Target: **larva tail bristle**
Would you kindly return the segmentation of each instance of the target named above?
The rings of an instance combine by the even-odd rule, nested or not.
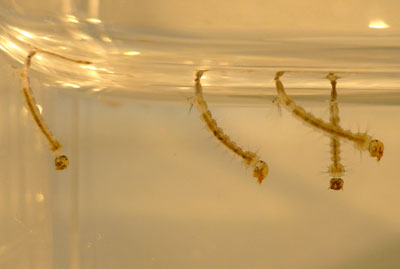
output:
[[[380,161],[381,157],[382,158],[384,150],[384,146],[383,142],[375,139],[370,141],[368,150],[369,150],[371,156],[373,157],[377,157],[377,161]]]
[[[342,178],[332,178],[330,181],[330,189],[335,190],[342,190],[343,188],[344,182]]]

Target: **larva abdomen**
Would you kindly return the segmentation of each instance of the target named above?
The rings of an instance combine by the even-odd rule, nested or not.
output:
[[[224,132],[217,124],[217,123],[213,117],[211,112],[208,108],[207,104],[204,99],[202,92],[202,87],[200,81],[202,76],[205,71],[201,70],[196,72],[195,85],[196,101],[195,103],[203,121],[205,122],[207,127],[220,142],[233,152],[242,158],[245,164],[246,165],[253,168],[253,177],[256,177],[259,183],[262,183],[262,180],[267,176],[268,172],[268,165],[264,161],[260,160],[256,154],[249,151],[243,151],[243,149],[230,139],[230,137],[224,133]]]
[[[30,86],[30,82],[28,74],[31,64],[31,60],[38,52],[43,53],[57,57],[66,60],[74,62],[81,64],[92,64],[88,61],[77,60],[62,56],[52,52],[47,51],[42,49],[34,48],[34,50],[30,51],[25,60],[24,67],[21,75],[23,86],[22,90],[28,107],[31,114],[36,124],[45,137],[48,141],[51,147],[50,149],[52,153],[56,155],[54,163],[57,170],[62,170],[68,167],[69,163],[68,157],[62,154],[62,148],[61,144],[57,141],[45,123],[44,119],[40,113],[37,108],[36,103],[32,90]]]
[[[339,138],[347,140],[353,142],[355,147],[361,150],[369,150],[371,157],[376,157],[378,161],[380,160],[383,155],[384,147],[383,142],[377,140],[373,140],[368,134],[364,133],[353,133],[349,130],[345,130],[339,126],[336,126],[330,123],[326,123],[326,122],[316,117],[312,114],[306,111],[300,106],[295,103],[286,93],[283,85],[279,78],[285,73],[281,71],[276,73],[275,80],[276,88],[278,95],[278,99],[292,115],[301,120],[308,125],[316,130],[320,131],[329,136],[333,138]]]

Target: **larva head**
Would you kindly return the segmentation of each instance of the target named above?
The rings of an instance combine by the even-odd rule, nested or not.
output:
[[[373,157],[377,157],[377,161],[379,161],[382,157],[384,150],[384,146],[383,142],[380,141],[375,139],[376,140],[371,140],[369,144],[369,151],[371,156]]]
[[[344,183],[343,179],[339,178],[332,178],[330,181],[330,189],[335,190],[342,190],[343,188]]]
[[[68,167],[69,161],[67,157],[68,156],[62,155],[61,156],[57,156],[55,159],[55,164],[56,170],[63,170]]]
[[[255,177],[258,179],[258,183],[261,184],[263,180],[267,175],[269,170],[268,166],[264,161],[260,160],[255,164],[253,172],[253,177]]]

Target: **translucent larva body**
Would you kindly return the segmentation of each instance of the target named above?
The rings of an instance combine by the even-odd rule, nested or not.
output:
[[[263,161],[254,153],[249,151],[245,151],[239,146],[227,135],[224,132],[217,124],[211,113],[203,96],[202,91],[202,86],[200,80],[206,70],[201,70],[196,72],[195,83],[195,95],[194,104],[197,108],[200,114],[202,119],[205,123],[207,127],[210,131],[223,145],[242,158],[245,165],[249,167],[253,168],[253,177],[257,178],[259,184],[261,184],[263,180],[268,174],[268,165]]]
[[[325,134],[333,138],[337,138],[345,140],[352,142],[357,149],[362,150],[369,150],[371,157],[376,157],[379,162],[383,154],[384,148],[383,142],[378,140],[374,139],[366,133],[353,133],[349,130],[346,130],[339,126],[340,125],[336,126],[331,123],[328,123],[314,116],[312,113],[305,111],[305,109],[299,105],[294,102],[286,93],[280,78],[285,72],[281,71],[276,73],[275,80],[279,103],[283,105],[294,117],[300,120],[309,126],[313,127],[315,130],[320,131]]]
[[[50,145],[50,151],[56,156],[55,161],[55,168],[58,170],[62,170],[68,167],[69,161],[67,157],[61,153],[63,152],[61,144],[57,141],[46,124],[40,112],[37,107],[36,103],[30,84],[29,75],[28,75],[31,64],[32,59],[38,52],[48,54],[66,60],[74,62],[81,64],[91,64],[90,62],[86,61],[77,60],[65,57],[42,49],[34,48],[34,50],[30,51],[25,60],[24,67],[21,75],[23,86],[23,92],[28,108],[31,113],[34,120],[40,130],[48,141]]]
[[[342,178],[340,178],[344,175],[345,169],[341,162],[341,155],[340,157],[341,151],[340,149],[341,145],[340,140],[336,137],[330,137],[330,142],[331,160],[332,162],[328,169],[328,171],[332,177],[330,181],[330,189],[335,190],[340,190],[343,188],[344,182]],[[331,86],[331,96],[329,105],[330,117],[329,121],[333,126],[338,127],[340,122],[338,102],[337,99],[337,93],[336,86],[338,77],[334,73],[329,73],[326,77],[330,80]]]

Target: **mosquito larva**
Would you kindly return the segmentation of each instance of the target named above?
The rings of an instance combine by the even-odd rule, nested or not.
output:
[[[195,97],[194,101],[193,101],[201,115],[201,117],[205,123],[208,128],[217,139],[224,145],[229,149],[242,158],[245,165],[249,167],[253,168],[253,177],[257,178],[259,184],[261,184],[263,180],[268,174],[268,165],[257,156],[257,154],[249,151],[245,151],[234,142],[230,138],[228,135],[226,135],[213,118],[211,113],[203,96],[202,90],[202,86],[200,80],[206,70],[200,70],[196,72],[195,85]]]
[[[332,177],[330,181],[330,189],[335,190],[339,190],[343,189],[344,182],[342,178],[341,178],[344,174],[345,170],[344,166],[340,163],[341,157],[340,155],[341,151],[340,149],[341,145],[340,140],[336,137],[330,137],[331,157],[332,164],[329,167],[328,171]],[[329,105],[330,109],[330,123],[334,126],[338,127],[340,122],[338,102],[337,99],[337,93],[336,86],[338,77],[333,73],[329,73],[326,77],[330,80],[331,86],[331,97]]]
[[[331,137],[335,138],[339,138],[353,142],[354,146],[360,150],[369,150],[371,157],[376,157],[379,162],[383,154],[384,149],[384,145],[381,141],[374,139],[366,133],[353,133],[349,130],[345,130],[339,126],[335,126],[320,119],[316,117],[312,114],[308,112],[289,97],[286,93],[283,85],[279,78],[284,74],[284,70],[276,73],[275,78],[276,88],[278,95],[278,100],[288,111],[292,113],[294,117],[299,119],[308,125],[315,128],[316,130],[321,131],[325,134]]]
[[[48,54],[66,60],[81,64],[91,64],[91,62],[72,59],[64,56],[59,55],[55,53],[47,51],[42,49],[35,48],[30,51],[25,60],[24,67],[21,75],[23,84],[23,92],[28,108],[32,115],[34,120],[42,133],[48,141],[50,145],[50,150],[55,156],[55,168],[58,170],[62,170],[68,167],[69,161],[66,155],[63,155],[62,145],[57,141],[46,124],[40,112],[37,107],[36,103],[30,84],[30,80],[28,74],[31,64],[32,59],[38,52]]]

